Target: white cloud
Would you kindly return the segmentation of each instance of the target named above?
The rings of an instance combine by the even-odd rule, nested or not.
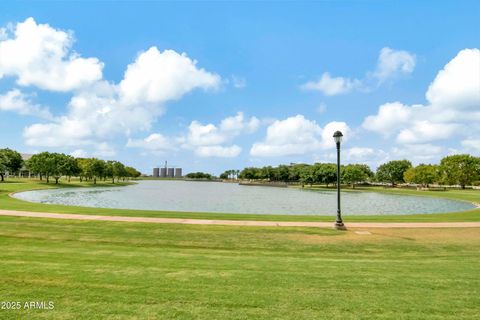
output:
[[[219,125],[209,124],[204,125],[197,121],[192,121],[188,129],[188,133],[183,139],[182,147],[188,149],[192,149],[196,155],[203,157],[235,157],[239,155],[241,151],[240,147],[236,145],[224,145],[230,143],[233,139],[241,134],[247,134],[252,133],[258,129],[260,122],[255,116],[249,119],[245,119],[243,112],[238,112],[235,116],[224,118]]]
[[[76,149],[70,153],[70,155],[76,158],[85,158],[89,157],[89,153],[82,149]]]
[[[190,146],[218,145],[227,141],[229,137],[218,129],[218,127],[213,124],[209,124],[203,125],[197,121],[192,121],[189,127],[187,138],[187,144]]]
[[[99,81],[86,90],[79,90],[69,101],[67,114],[50,123],[44,124],[35,124],[25,129],[24,134],[27,145],[46,146],[57,146],[90,144],[99,139],[110,139],[118,135],[129,135],[136,131],[149,130],[153,122],[164,113],[164,104],[172,99],[177,99],[188,92],[197,88],[212,88],[218,80],[216,76],[196,68],[195,63],[184,55],[180,55],[171,51],[161,53],[155,48],[151,48],[145,53],[140,55],[134,63],[129,66],[124,79],[119,85],[109,83],[105,81]],[[162,76],[148,74],[148,63],[152,63],[151,69]],[[141,72],[145,72],[145,79],[139,80]],[[148,55],[147,59],[143,59],[144,54]]]
[[[235,157],[240,154],[241,148],[231,142],[238,136],[242,134],[249,134],[257,130],[261,122],[255,117],[246,118],[242,112],[238,112],[235,116],[224,118],[219,125],[211,124],[203,124],[195,120],[190,123],[188,130],[185,134],[177,137],[167,137],[157,133],[152,134],[144,139],[129,139],[126,147],[138,147],[154,153],[168,151],[177,150],[176,145],[180,145],[182,149],[192,150],[195,155],[202,157]]]
[[[0,111],[8,111],[15,112],[22,115],[29,115],[38,117],[46,119],[51,119],[52,117],[51,113],[49,112],[48,108],[35,104],[30,101],[29,97],[17,89],[13,89],[0,96]]]
[[[197,156],[204,157],[221,157],[228,158],[237,157],[241,152],[241,148],[237,145],[233,145],[225,147],[217,145],[213,146],[200,146],[195,149],[195,153]]]
[[[77,53],[70,50],[74,41],[72,33],[54,29],[47,24],[37,24],[33,18],[29,18],[15,26],[13,37],[9,37],[7,32],[3,32],[0,38],[0,79],[4,76],[16,76],[18,85],[27,86],[33,85],[42,89],[56,91],[68,91],[84,87],[101,79],[102,75],[103,64],[96,58],[83,58]]]
[[[8,35],[7,30],[6,28],[0,27],[0,41],[2,41],[8,39]]]
[[[128,147],[141,148],[146,150],[159,152],[160,151],[170,151],[175,149],[172,139],[164,136],[158,133],[154,133],[143,139],[129,139],[126,146]]]
[[[366,130],[375,131],[384,135],[387,136],[399,129],[411,120],[412,108],[403,104],[399,102],[394,102],[392,103],[387,103],[380,106],[379,110],[377,115],[368,116],[364,121],[362,125]]]
[[[438,108],[451,108],[464,110],[467,109],[474,109],[478,110],[480,103],[480,49],[464,49],[439,72],[434,80],[430,85],[426,94],[426,97],[430,104]]]
[[[441,140],[449,138],[460,127],[456,124],[438,123],[433,123],[427,120],[414,122],[409,128],[404,129],[398,134],[397,138],[397,142],[406,144],[413,143],[424,143],[433,141],[437,140]]]
[[[353,147],[351,148],[347,148],[342,150],[341,159],[344,164],[356,163],[365,164],[369,165],[372,168],[376,168],[381,164],[389,161],[390,157],[389,153],[381,149],[376,149],[365,147]],[[320,155],[315,155],[315,162],[336,162],[336,152],[330,152],[328,153],[323,153]]]
[[[105,157],[110,158],[108,157],[113,157],[116,155],[116,151],[114,147],[110,145],[106,142],[100,142],[102,143],[97,143],[94,150],[93,155],[97,157]]]
[[[42,117],[51,122],[34,124],[24,128],[24,137],[27,145],[42,147],[80,146],[85,145],[99,146],[99,141],[106,141],[120,135],[128,136],[136,131],[149,130],[158,117],[164,113],[166,102],[178,99],[196,89],[210,90],[219,88],[222,79],[217,74],[211,73],[197,66],[197,62],[188,57],[186,53],[178,53],[172,50],[161,51],[154,47],[140,53],[132,63],[127,66],[123,79],[118,84],[105,81],[102,76],[103,63],[96,58],[83,58],[71,48],[74,42],[73,33],[52,28],[47,24],[37,24],[32,17],[7,29],[3,28],[0,35],[0,78],[8,76],[15,77],[18,85],[25,86],[35,86],[44,90],[73,92],[64,115],[53,118],[47,109],[34,104],[23,94],[17,88],[0,97],[3,103],[0,109]],[[112,150],[102,147],[98,152],[102,154],[112,154]]]
[[[243,112],[238,112],[235,116],[226,118],[221,121],[220,126],[220,130],[224,132],[229,132],[233,134],[237,135],[244,131],[248,133],[252,133],[256,131],[260,125],[260,121],[257,117],[252,117],[247,121],[245,121]]]
[[[24,133],[25,142],[28,146],[41,147],[73,147],[90,144],[95,144],[94,140],[88,140],[93,137],[89,125],[87,125],[79,119],[70,119],[65,117],[61,117],[54,123],[40,124],[34,124],[25,128]]]
[[[395,76],[399,74],[408,74],[414,71],[416,60],[415,55],[403,50],[395,50],[385,47],[381,49],[376,69],[373,74],[377,78],[382,82]]]
[[[332,77],[328,72],[324,72],[318,81],[309,81],[300,87],[304,90],[308,90],[319,91],[328,96],[338,95],[343,94],[349,92],[354,89],[358,88],[361,84],[360,80],[354,79],[350,79],[342,77]]]
[[[160,52],[156,47],[153,47],[140,54],[134,62],[128,66],[123,79],[119,85],[121,99],[128,104],[153,103],[161,103],[170,100],[175,100],[194,89],[198,88],[207,89],[214,89],[219,87],[221,81],[219,76],[208,72],[203,69],[197,68],[197,61],[191,59],[184,53],[180,54],[172,50],[167,50]]]
[[[411,160],[414,164],[425,163],[430,163],[438,161],[442,154],[446,151],[443,147],[425,143],[421,144],[406,144],[399,147],[393,147],[391,151],[391,156],[395,159],[406,159]]]
[[[480,151],[480,139],[470,138],[461,141],[461,145],[469,150],[471,150],[477,153],[479,153]]]
[[[415,67],[415,56],[407,51],[401,50],[395,50],[384,46],[380,51],[376,68],[373,72],[367,72],[363,79],[359,79],[344,77],[334,77],[328,72],[323,73],[319,80],[315,81],[310,81],[300,86],[304,90],[310,90],[322,92],[325,96],[331,96],[344,94],[356,90],[368,91],[372,86],[372,81],[377,83],[373,86],[378,86],[387,80],[395,78],[399,75],[412,73]]]
[[[272,123],[267,129],[267,134],[264,141],[254,143],[249,153],[255,157],[283,156],[294,155],[298,155],[324,148],[330,148],[334,146],[333,137],[333,132],[340,129],[344,134],[345,140],[347,140],[350,132],[350,130],[346,123],[342,122],[332,122],[327,124],[323,130],[315,121],[308,120],[302,115],[297,115],[283,120],[278,120]]]
[[[432,141],[448,139],[455,135],[463,136],[474,133],[480,134],[478,123],[480,122],[480,49],[464,49],[459,52],[437,75],[429,87],[426,93],[428,104],[408,106],[398,102],[385,104],[380,106],[377,114],[367,117],[362,124],[365,129],[382,133],[386,136],[396,134],[396,142],[403,144],[425,144]],[[461,130],[468,127],[470,130]]]

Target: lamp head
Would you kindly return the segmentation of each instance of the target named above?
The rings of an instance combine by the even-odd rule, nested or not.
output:
[[[342,142],[342,138],[343,136],[342,132],[338,131],[337,131],[333,134],[333,138],[334,138],[336,144],[340,144]]]

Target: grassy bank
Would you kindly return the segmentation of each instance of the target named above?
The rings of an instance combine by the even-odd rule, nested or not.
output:
[[[476,319],[480,311],[478,267],[480,263],[480,229],[370,230],[372,235],[359,235],[352,231],[344,232],[322,229],[165,225],[159,225],[86,221],[63,221],[44,219],[0,217],[0,296],[2,301],[53,301],[54,310],[0,310],[0,319],[119,319],[124,318],[157,319]]]
[[[31,190],[50,188],[93,187],[94,184],[76,181],[70,183],[62,182],[57,185],[37,181],[22,179],[18,179],[0,184],[0,209],[44,212],[67,213],[95,214],[106,215],[157,217],[195,218],[210,219],[253,220],[286,221],[332,221],[332,216],[288,215],[237,214],[219,213],[175,212],[165,211],[133,210],[76,207],[70,206],[42,204],[23,201],[9,197],[9,193]],[[438,214],[428,214],[377,216],[355,216],[344,213],[345,221],[394,222],[418,222],[422,221],[429,222],[454,221],[480,221],[480,209],[461,212]],[[349,192],[358,192],[371,191],[407,195],[439,197],[448,199],[475,202],[480,202],[480,190],[451,190],[443,192],[435,191],[421,191],[402,189],[364,188],[353,190],[345,190]],[[97,183],[96,187],[114,186],[109,181]],[[115,186],[121,186],[127,183],[115,183]]]

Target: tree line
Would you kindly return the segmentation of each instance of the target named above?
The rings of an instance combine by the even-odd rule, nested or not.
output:
[[[0,171],[1,181],[4,181],[4,177],[7,172],[10,174],[18,174],[22,168],[31,172],[31,174],[38,175],[41,181],[44,177],[49,184],[51,178],[54,178],[56,185],[61,177],[66,177],[69,182],[72,177],[79,177],[81,181],[92,181],[95,185],[98,179],[111,179],[112,183],[121,179],[138,177],[142,174],[133,167],[126,166],[119,161],[111,160],[107,161],[95,158],[76,158],[72,156],[61,153],[56,153],[44,152],[32,155],[30,159],[24,161],[19,153],[13,150],[8,149],[0,149]]]
[[[480,184],[480,158],[465,154],[445,156],[438,164],[420,164],[414,167],[409,160],[394,160],[380,165],[374,173],[367,164],[350,164],[341,166],[341,183],[349,184],[353,187],[358,183],[373,182],[389,183],[393,186],[402,183],[410,183],[425,186],[432,184],[447,185],[459,185],[464,189],[467,185]],[[288,183],[315,184],[323,184],[328,186],[337,182],[337,169],[335,163],[316,163],[312,165],[301,164],[280,165],[276,167],[269,166],[261,167],[249,167],[244,169],[238,174],[238,178],[249,180],[279,181]],[[231,176],[224,173],[222,178]]]

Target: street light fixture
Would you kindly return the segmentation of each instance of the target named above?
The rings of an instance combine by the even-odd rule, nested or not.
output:
[[[340,195],[340,145],[342,141],[343,134],[339,131],[336,131],[333,136],[334,140],[336,144],[337,154],[337,215],[335,224],[335,228],[339,230],[346,230],[346,228],[342,220],[341,214]]]

